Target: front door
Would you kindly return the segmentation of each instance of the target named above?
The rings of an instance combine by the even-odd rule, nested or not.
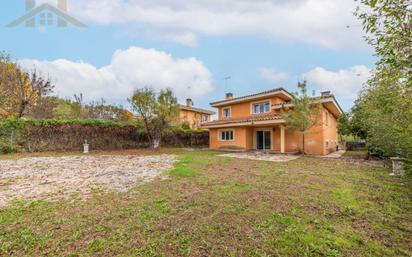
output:
[[[271,150],[271,135],[270,131],[257,131],[256,138],[257,150]]]

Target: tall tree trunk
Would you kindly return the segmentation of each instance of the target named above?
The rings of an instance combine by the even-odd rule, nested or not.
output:
[[[24,116],[24,112],[28,104],[28,101],[26,100],[21,100],[18,113],[17,118],[19,118],[19,119],[23,117]]]
[[[154,138],[152,142],[152,148],[154,149],[158,149],[160,146],[161,139],[159,138]]]
[[[157,149],[160,148],[162,137],[163,139],[163,133],[161,128],[154,128],[151,135],[152,139],[152,147],[153,149]]]

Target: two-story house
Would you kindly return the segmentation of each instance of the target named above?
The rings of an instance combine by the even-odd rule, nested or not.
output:
[[[246,96],[234,98],[232,93],[228,93],[225,100],[210,103],[212,107],[218,108],[218,120],[202,124],[202,127],[210,130],[210,149],[251,150],[263,150],[281,153],[296,153],[302,151],[303,138],[301,133],[287,129],[287,124],[282,118],[281,111],[285,106],[293,110],[292,95],[283,88],[280,88],[268,91]],[[305,135],[304,147],[307,154],[320,155],[328,154],[336,150],[338,143],[337,121],[339,117],[343,112],[335,98],[330,92],[323,92],[321,96],[312,98],[321,104],[321,112],[319,115],[319,122],[310,129]]]
[[[201,128],[201,124],[203,123],[210,122],[211,120],[211,115],[212,115],[216,114],[212,111],[207,110],[193,107],[193,103],[192,99],[187,99],[186,101],[186,105],[180,105],[179,120],[181,124],[186,123],[193,129],[197,129]]]

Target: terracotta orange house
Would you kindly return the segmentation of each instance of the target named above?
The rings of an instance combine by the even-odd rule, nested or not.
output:
[[[179,121],[182,124],[186,122],[189,124],[192,129],[200,129],[202,123],[209,122],[211,121],[211,115],[212,115],[216,114],[212,111],[207,110],[193,107],[193,102],[190,98],[186,100],[186,105],[180,105]]]
[[[229,92],[224,100],[211,103],[212,107],[218,108],[218,120],[201,124],[202,127],[210,130],[210,148],[213,149],[250,151],[248,150],[263,150],[278,153],[296,153],[302,151],[302,135],[300,132],[288,130],[286,121],[282,120],[281,111],[283,107],[287,107],[293,110],[292,95],[283,88],[279,88],[273,90],[236,98]],[[312,98],[321,103],[321,112],[318,124],[312,127],[309,132],[305,134],[305,153],[316,155],[324,155],[336,151],[338,144],[337,119],[343,112],[334,96],[328,92],[323,92],[321,96]]]

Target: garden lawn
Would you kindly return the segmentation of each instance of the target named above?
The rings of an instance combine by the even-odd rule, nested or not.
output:
[[[128,192],[106,192],[95,189],[91,198],[86,200],[73,199],[55,202],[38,201],[30,203],[21,201],[0,210],[0,255],[5,256],[252,256],[412,256],[412,184],[410,178],[391,177],[385,168],[361,162],[351,162],[344,160],[303,157],[287,163],[276,163],[219,157],[217,152],[198,151],[166,150],[178,155],[179,159],[167,180],[156,180],[148,184],[138,186]]]

